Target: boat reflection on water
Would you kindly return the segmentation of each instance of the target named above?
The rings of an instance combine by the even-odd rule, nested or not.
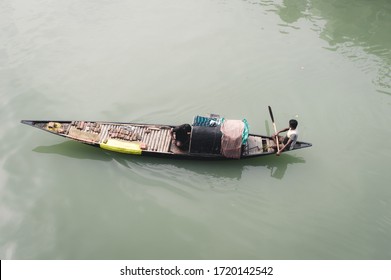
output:
[[[106,151],[85,145],[72,141],[66,141],[61,143],[47,146],[39,146],[33,149],[34,152],[48,154],[56,154],[67,157],[84,160],[111,161],[113,160],[128,168],[133,168],[134,164],[140,167],[163,169],[171,167],[182,169],[198,174],[211,177],[220,178],[233,179],[237,180],[241,179],[243,171],[247,168],[252,167],[265,167],[270,170],[270,176],[277,179],[282,179],[287,171],[289,165],[301,163],[306,163],[303,158],[294,156],[290,154],[284,154],[279,157],[273,155],[265,157],[234,161],[216,161],[194,160],[175,160],[162,158],[144,157],[133,155],[129,155]]]

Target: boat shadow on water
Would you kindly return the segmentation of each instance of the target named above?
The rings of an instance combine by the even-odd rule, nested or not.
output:
[[[265,167],[270,170],[270,176],[277,179],[282,179],[287,171],[289,165],[293,164],[306,163],[303,158],[288,154],[284,154],[279,157],[273,155],[264,157],[240,160],[224,160],[216,161],[179,159],[170,159],[150,157],[142,157],[134,155],[129,155],[106,151],[71,141],[66,141],[61,143],[47,146],[38,146],[32,151],[45,154],[55,154],[71,158],[104,161],[115,161],[128,168],[132,168],[133,165],[153,167],[173,166],[177,168],[182,168],[198,174],[221,178],[240,179],[244,169],[251,167]]]

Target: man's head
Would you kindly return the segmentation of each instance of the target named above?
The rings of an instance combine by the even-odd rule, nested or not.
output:
[[[296,120],[292,119],[289,121],[289,124],[290,128],[295,129],[297,128],[298,122]]]

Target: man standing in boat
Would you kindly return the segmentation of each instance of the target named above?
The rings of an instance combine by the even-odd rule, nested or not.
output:
[[[278,138],[278,143],[280,143],[280,148],[278,152],[275,154],[278,156],[284,151],[293,149],[294,145],[295,145],[298,138],[298,133],[297,128],[298,124],[297,120],[291,119],[289,122],[289,127],[281,130],[274,134],[272,136],[275,142],[277,143],[277,136]],[[287,132],[286,136],[284,137],[278,135],[283,132]],[[276,148],[278,146],[276,146],[272,148]]]

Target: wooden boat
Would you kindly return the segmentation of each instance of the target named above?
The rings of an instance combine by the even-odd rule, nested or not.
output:
[[[271,137],[248,133],[245,142],[240,145],[239,155],[235,156],[230,156],[222,150],[222,139],[224,136],[221,130],[221,125],[216,123],[216,114],[206,118],[211,123],[201,125],[193,123],[189,137],[188,148],[182,149],[176,145],[172,132],[174,125],[166,125],[112,122],[90,121],[58,121],[36,120],[21,120],[22,123],[51,133],[89,145],[116,152],[137,155],[151,156],[184,159],[229,159],[234,158],[241,159],[250,158],[274,154],[278,151],[272,148],[275,144]],[[305,142],[297,141],[292,150],[295,150],[310,147],[313,145]]]

